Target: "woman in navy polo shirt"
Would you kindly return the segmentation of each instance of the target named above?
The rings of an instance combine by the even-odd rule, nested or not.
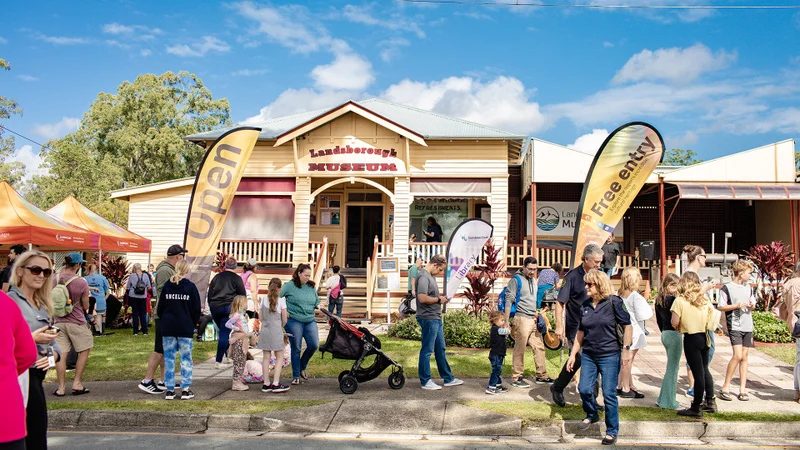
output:
[[[616,388],[622,358],[630,359],[630,349],[632,334],[630,317],[625,309],[622,299],[612,294],[613,288],[607,275],[596,269],[591,269],[584,277],[586,291],[590,298],[582,306],[580,323],[575,342],[566,367],[568,371],[572,371],[577,353],[582,350],[582,357],[579,389],[583,408],[587,415],[578,428],[584,431],[599,420],[598,406],[594,394],[594,387],[599,374],[602,378],[602,387],[604,398],[606,433],[602,445],[616,444],[619,427],[618,406]],[[623,326],[624,332],[623,340],[625,351],[622,351],[623,343],[618,340],[617,325]]]

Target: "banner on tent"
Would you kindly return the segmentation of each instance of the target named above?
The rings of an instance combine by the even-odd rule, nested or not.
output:
[[[595,156],[585,181],[579,208],[580,219],[575,229],[573,239],[573,267],[579,265],[583,247],[591,243],[602,245],[615,228],[653,171],[663,158],[664,148],[663,140],[657,130],[648,124],[640,122],[634,122],[622,126],[609,135]]]
[[[188,253],[186,258],[191,266],[190,280],[197,286],[203,304],[205,304],[207,289],[224,223],[250,156],[261,130],[257,128],[241,127],[229,131],[218,138],[206,153],[195,181],[190,202],[187,218],[184,246]]]
[[[493,226],[484,220],[478,219],[468,219],[460,224],[453,232],[447,246],[447,269],[445,273],[445,285],[444,295],[449,298],[454,297],[462,281],[466,276],[472,266],[475,265],[482,252],[485,243],[493,236]]]

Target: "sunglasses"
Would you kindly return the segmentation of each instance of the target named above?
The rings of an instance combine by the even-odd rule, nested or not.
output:
[[[585,283],[585,286],[588,287],[592,287],[596,284],[592,283]]]
[[[34,275],[37,276],[42,274],[46,277],[48,277],[52,275],[52,270],[48,268],[44,268],[37,266],[28,266],[24,268],[28,270]]]

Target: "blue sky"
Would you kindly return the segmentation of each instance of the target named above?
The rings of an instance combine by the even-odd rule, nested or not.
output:
[[[458,5],[421,5],[391,1],[232,2],[142,1],[10,2],[4,4],[0,30],[0,56],[12,63],[12,71],[0,73],[0,93],[19,101],[25,116],[5,121],[7,127],[41,142],[62,136],[78,127],[79,120],[99,92],[114,92],[119,84],[142,73],[187,70],[198,74],[216,97],[229,98],[233,121],[252,121],[377,96],[593,152],[609,131],[631,120],[647,121],[660,130],[668,147],[692,148],[705,160],[800,135],[800,10],[726,10],[722,11],[624,10]],[[559,3],[733,5],[774,3],[734,0],[559,0]],[[37,147],[18,137],[16,157],[35,168]]]

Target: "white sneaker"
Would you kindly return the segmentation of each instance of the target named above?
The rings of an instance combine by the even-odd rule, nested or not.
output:
[[[444,386],[448,387],[461,385],[464,383],[463,380],[456,378],[455,378],[449,382],[445,382],[444,385]]]
[[[421,386],[422,389],[429,390],[441,390],[442,388],[443,387],[430,380],[426,383],[427,384]]]
[[[215,365],[215,369],[227,369],[233,366],[231,364],[223,362],[216,362]]]

